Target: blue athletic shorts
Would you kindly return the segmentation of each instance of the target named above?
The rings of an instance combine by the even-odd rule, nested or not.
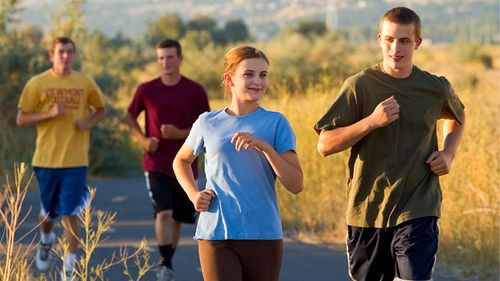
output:
[[[34,167],[34,171],[39,185],[41,205],[41,215],[54,219],[60,216],[71,215],[79,215],[81,211],[89,203],[89,191],[86,183],[87,171],[87,167],[55,168],[50,168]]]

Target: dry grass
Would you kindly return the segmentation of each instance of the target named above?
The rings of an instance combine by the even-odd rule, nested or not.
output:
[[[0,239],[0,280],[28,280],[32,277],[29,269],[30,265],[29,258],[29,254],[34,244],[32,240],[26,247],[20,247],[20,242],[24,237],[16,238],[16,234],[26,219],[28,214],[22,216],[23,204],[32,176],[26,178],[26,166],[22,163],[14,166],[13,183],[8,175],[6,175],[6,183],[3,187],[0,194],[0,225],[3,229]]]
[[[25,197],[33,176],[26,177],[27,166],[22,163],[14,167],[14,180],[12,184],[8,176],[0,194],[0,214],[3,231],[0,241],[0,280],[9,280],[16,281],[35,280],[31,271],[32,253],[35,247],[34,239],[27,245],[20,242],[28,235],[37,228],[33,229],[22,237],[16,238],[16,234],[32,209],[22,216],[23,205]],[[153,266],[150,262],[148,247],[145,239],[132,253],[126,248],[122,248],[118,254],[113,254],[109,260],[105,260],[96,265],[92,265],[91,261],[95,250],[107,239],[104,235],[113,224],[116,214],[94,210],[89,203],[80,216],[83,234],[78,240],[83,252],[77,260],[74,274],[82,281],[104,280],[104,273],[112,267],[117,266],[123,266],[124,279],[140,281]],[[59,238],[55,250],[58,257],[62,260],[69,246],[65,238]],[[59,280],[57,271],[40,274],[38,280]],[[136,273],[133,277],[129,260],[133,265]],[[91,189],[91,202],[95,195],[95,189]],[[67,227],[63,221],[63,227]]]

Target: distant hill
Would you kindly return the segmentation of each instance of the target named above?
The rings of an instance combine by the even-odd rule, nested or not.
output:
[[[175,0],[171,1],[159,0],[87,0],[85,8],[86,19],[90,27],[111,35],[121,33],[126,36],[136,37],[142,35],[146,29],[147,23],[166,13],[176,13],[182,16],[186,21],[195,16],[201,14],[215,18],[220,25],[231,19],[240,18],[246,22],[253,36],[258,39],[264,39],[272,36],[285,26],[293,25],[301,19],[325,20],[329,27],[347,33],[351,40],[373,40],[380,16],[391,7],[405,5],[415,10],[422,18],[424,25],[424,37],[435,42],[447,42],[459,39],[484,43],[499,43],[499,0],[466,0],[462,1],[450,0],[408,0],[404,1],[390,0],[372,0],[368,1],[348,0],[256,0],[252,1],[236,0]],[[19,18],[18,25],[38,25],[44,27],[50,24],[49,15],[62,1],[46,0],[24,0]]]

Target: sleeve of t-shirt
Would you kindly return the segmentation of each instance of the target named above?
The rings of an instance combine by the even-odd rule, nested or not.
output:
[[[35,84],[32,80],[29,80],[25,86],[21,94],[18,105],[18,109],[19,109],[24,112],[29,113],[35,112],[37,109],[37,104],[38,106],[40,100],[40,96],[38,92],[37,93],[38,90]]]
[[[204,149],[204,141],[202,131],[202,119],[204,118],[204,114],[203,114],[198,117],[198,118],[193,124],[188,136],[185,141],[185,145],[186,145],[194,150],[193,155],[198,156]]]
[[[200,96],[198,100],[198,107],[199,113],[197,114],[202,114],[202,113],[210,111],[208,96],[205,90],[201,85],[200,87]]]
[[[344,127],[352,124],[358,121],[358,104],[356,96],[350,78],[344,82],[344,83],[336,99],[327,111],[319,120],[315,125],[314,128],[318,134],[323,130],[332,130],[338,127]]]
[[[104,95],[102,91],[95,81],[92,78],[88,77],[90,84],[89,104],[94,108],[96,109],[103,108],[105,105]]]
[[[442,109],[440,117],[446,119],[454,119],[457,123],[462,124],[462,121],[459,116],[463,111],[465,107],[455,92],[451,85],[447,80],[443,78],[445,81],[445,98]]]
[[[130,113],[135,119],[145,108],[142,99],[143,92],[143,88],[141,84],[136,90],[133,98],[131,103],[128,108],[128,113]]]
[[[296,151],[296,137],[288,121],[284,116],[280,114],[280,119],[276,131],[275,142],[275,146],[274,148],[278,154],[282,154],[288,151]]]

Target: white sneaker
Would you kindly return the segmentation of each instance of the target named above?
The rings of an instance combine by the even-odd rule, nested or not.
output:
[[[157,273],[157,281],[176,281],[175,275],[173,270],[163,265],[161,265],[158,270]]]
[[[48,243],[42,243],[42,241],[39,243],[36,254],[36,266],[38,270],[43,272],[48,270],[50,263],[50,255],[52,247],[53,244],[56,239],[56,237],[55,233],[51,232],[47,235],[49,235]]]

